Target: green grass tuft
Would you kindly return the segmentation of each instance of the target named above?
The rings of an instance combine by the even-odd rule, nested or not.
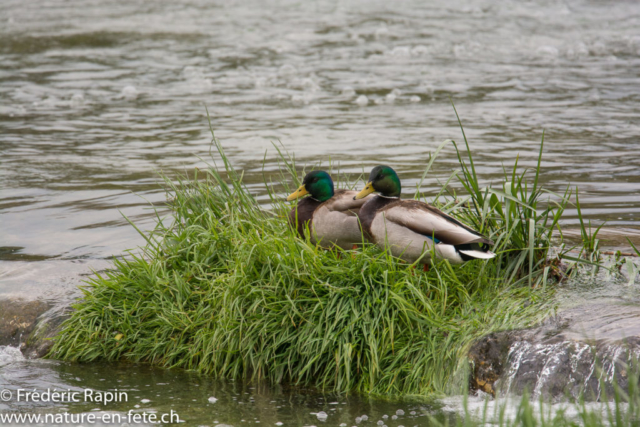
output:
[[[462,171],[460,181],[472,196],[465,201],[440,204],[450,213],[491,236],[500,256],[490,262],[474,261],[457,267],[442,261],[427,273],[412,269],[369,244],[359,251],[324,250],[298,237],[285,223],[288,208],[268,186],[274,209],[264,210],[242,183],[242,174],[232,167],[216,139],[212,139],[224,166],[201,171],[192,179],[165,180],[172,218],[158,221],[155,231],[144,235],[148,243],[143,250],[114,261],[114,268],[91,279],[55,342],[49,357],[72,361],[121,360],[142,361],[162,366],[186,368],[222,378],[258,378],[280,383],[311,384],[325,390],[342,392],[355,391],[380,394],[423,394],[444,392],[458,371],[466,366],[466,349],[472,340],[492,331],[529,326],[548,313],[552,291],[546,262],[551,238],[568,198],[564,197],[540,211],[535,205],[540,193],[537,168],[534,184],[526,185],[526,173],[516,174],[500,190],[480,189],[469,152],[470,168],[459,155]],[[295,164],[278,149],[284,163],[283,182],[295,185]]]

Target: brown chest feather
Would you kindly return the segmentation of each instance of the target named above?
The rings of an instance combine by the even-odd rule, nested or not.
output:
[[[398,202],[398,198],[391,198],[379,196],[374,196],[363,205],[360,209],[358,213],[359,218],[362,226],[363,231],[370,237],[372,236],[371,231],[371,225],[378,211],[382,209],[388,205]]]
[[[300,236],[304,238],[306,230],[310,228],[312,224],[313,213],[322,202],[320,202],[309,197],[307,197],[299,202],[297,206],[289,212],[289,222],[292,227],[296,228]]]

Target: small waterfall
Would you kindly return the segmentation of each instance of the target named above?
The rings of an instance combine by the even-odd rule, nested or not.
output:
[[[528,341],[516,341],[511,347],[507,356],[508,364],[508,372],[506,376],[504,388],[507,395],[511,392],[511,387],[518,372],[523,358],[532,346]]]
[[[542,397],[556,401],[563,400],[569,397],[576,399],[583,393],[586,400],[602,400],[604,392],[609,397],[613,396],[615,383],[624,388],[628,385],[629,367],[637,363],[640,355],[640,349],[629,342],[608,343],[604,342],[584,342],[556,337],[549,342],[532,342],[524,340],[518,340],[512,343],[508,353],[504,374],[495,382],[495,387],[499,394],[512,394],[521,395],[526,392],[530,393],[533,399]]]
[[[497,332],[487,335],[473,344],[468,353],[471,363],[470,388],[495,395],[511,395],[520,396],[527,393],[534,399],[543,398],[548,401],[558,402],[582,397],[589,401],[599,401],[611,399],[614,395],[616,385],[626,391],[630,379],[636,371],[640,374],[640,305],[636,302],[629,303],[619,298],[607,300],[602,299],[565,309],[536,327],[528,329]]]

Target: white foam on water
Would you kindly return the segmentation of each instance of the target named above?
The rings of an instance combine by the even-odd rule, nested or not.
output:
[[[297,74],[298,72],[297,68],[294,66],[290,64],[284,64],[279,68],[278,73],[281,76],[285,76],[289,77]]]
[[[376,39],[378,40],[380,39],[389,37],[390,34],[388,28],[385,26],[377,29],[376,29],[374,34]]]
[[[13,363],[26,360],[25,359],[22,353],[18,348],[9,346],[0,346],[0,367]]]
[[[418,56],[425,55],[429,54],[430,51],[428,47],[424,45],[416,45],[418,46],[414,46],[411,50],[411,55],[414,56]]]
[[[74,93],[71,97],[69,103],[71,107],[79,107],[83,105],[84,105],[85,99],[83,94],[81,93]]]
[[[399,57],[408,57],[412,54],[411,53],[410,47],[406,46],[398,46],[394,48],[388,53],[392,56]]]
[[[559,55],[559,49],[554,46],[548,46],[544,45],[546,46],[541,46],[536,49],[536,54],[540,57],[544,59],[554,59],[558,57]]]
[[[129,85],[123,88],[121,92],[121,97],[125,99],[126,100],[134,100],[138,97],[138,93],[137,89],[133,86]]]
[[[351,97],[355,96],[355,91],[352,87],[348,86],[343,88],[341,94],[346,97]]]
[[[467,396],[466,411],[465,412],[464,396],[449,396],[441,400],[444,405],[442,411],[463,414],[468,413],[471,417],[491,423],[499,421],[503,408],[505,420],[514,420],[517,416],[522,397],[518,396],[511,396],[494,399],[485,393],[479,392],[477,396]],[[541,408],[540,401],[534,399],[529,402],[534,416],[539,422],[542,416],[548,420],[553,418],[560,411],[565,419],[575,419],[579,421],[579,415],[582,411],[580,405],[576,405],[569,402],[562,402],[553,404],[543,403]],[[615,411],[615,402],[590,402],[583,405],[587,412],[600,413],[604,416],[610,411]],[[619,408],[624,412],[628,409],[628,404],[622,403]]]
[[[364,106],[368,105],[369,101],[367,96],[365,95],[361,95],[356,99],[355,103],[360,106]]]

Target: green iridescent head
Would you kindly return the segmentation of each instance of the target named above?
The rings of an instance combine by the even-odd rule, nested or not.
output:
[[[374,192],[379,192],[382,196],[389,197],[400,197],[401,193],[401,183],[399,178],[396,173],[390,166],[380,165],[372,169],[368,182],[364,189],[356,196],[356,199],[360,199]]]
[[[334,194],[334,184],[329,174],[324,171],[312,171],[306,175],[301,186],[293,193],[287,197],[287,201],[291,201],[308,194],[314,199],[323,202],[332,198]]]

